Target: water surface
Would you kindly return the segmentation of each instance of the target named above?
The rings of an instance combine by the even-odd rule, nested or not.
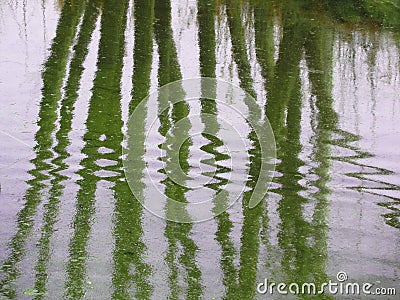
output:
[[[267,278],[272,282],[321,283],[336,279],[338,271],[345,271],[351,282],[371,282],[377,287],[395,287],[400,294],[400,130],[398,124],[400,117],[400,5],[398,1],[321,1],[202,1],[100,1],[12,1],[0,2],[0,298],[77,299],[265,299],[267,295],[257,295],[257,284]],[[147,94],[170,82],[199,76],[219,78],[236,84],[257,100],[252,104],[234,98],[244,115],[264,121],[267,117],[275,134],[277,153],[275,176],[265,200],[251,210],[247,205],[256,182],[260,159],[260,150],[252,129],[244,123],[242,135],[251,155],[243,155],[232,168],[229,162],[230,156],[224,147],[230,140],[217,116],[223,114],[225,107],[203,98],[200,85],[198,101],[177,104],[166,113],[158,110],[168,98],[161,97],[147,103],[147,112],[138,120],[144,129],[136,133],[133,160],[137,176],[136,187],[148,200],[154,197],[147,174],[151,174],[156,186],[167,196],[189,203],[217,197],[228,202],[236,188],[230,177],[244,180],[245,193],[229,210],[206,222],[191,224],[169,222],[148,213],[134,197],[125,179],[122,161],[122,149],[129,115]],[[177,185],[167,176],[168,156],[178,150],[183,171],[192,179],[187,185],[203,184],[202,193]],[[179,149],[175,143],[174,134],[192,136]],[[146,133],[154,121],[149,143],[145,143]],[[211,114],[216,118],[194,118],[200,114]],[[334,299],[329,294],[315,297]],[[397,299],[386,295],[383,299]]]

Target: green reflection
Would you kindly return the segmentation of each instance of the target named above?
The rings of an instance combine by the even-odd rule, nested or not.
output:
[[[64,162],[66,158],[71,157],[66,148],[70,145],[69,135],[71,128],[75,101],[78,95],[79,83],[83,69],[82,65],[88,53],[88,47],[98,14],[98,10],[95,1],[86,2],[85,11],[79,33],[79,37],[76,44],[73,48],[73,57],[70,64],[69,74],[65,90],[65,95],[61,102],[60,115],[60,125],[59,129],[55,135],[57,143],[53,149],[57,156],[52,160],[52,164],[57,167],[49,172],[55,177],[50,182],[49,201],[45,206],[45,210],[43,220],[43,226],[41,230],[41,236],[38,242],[39,251],[39,255],[37,263],[35,267],[36,276],[35,289],[41,293],[37,298],[43,298],[46,290],[46,285],[49,275],[47,271],[47,265],[51,255],[50,248],[50,240],[54,232],[54,226],[59,216],[60,199],[68,177],[60,174],[60,172],[67,169],[68,165]]]
[[[247,191],[243,194],[242,201],[242,212],[243,216],[241,236],[240,237],[240,249],[236,251],[229,239],[232,224],[227,213],[221,214],[217,235],[217,239],[220,243],[222,248],[221,266],[224,272],[224,283],[227,288],[223,299],[252,299],[256,296],[257,274],[257,269],[259,257],[260,237],[260,233],[263,217],[266,212],[263,204],[259,204],[253,208],[249,208],[249,202],[254,189],[258,180],[264,180],[258,176],[266,176],[266,174],[259,174],[261,163],[261,151],[258,139],[264,137],[257,137],[254,128],[252,128],[247,138],[251,141],[252,147],[249,151],[250,164],[248,172],[249,178],[246,183]],[[244,11],[239,1],[234,0],[226,1],[226,7],[228,22],[228,27],[231,35],[232,49],[232,55],[237,66],[240,85],[243,89],[255,98],[256,96],[253,86],[254,81],[251,75],[251,67],[246,49],[246,35],[241,21]],[[245,99],[245,103],[249,111],[248,116],[252,124],[256,124],[260,127],[262,111],[260,106],[251,99]],[[233,260],[239,254],[239,266],[235,267]]]
[[[329,190],[326,186],[328,180],[327,173],[329,169],[329,157],[316,150],[318,154],[319,167],[314,171],[318,178],[314,184],[319,190],[318,195],[314,195],[315,199],[302,196],[307,189],[301,182],[306,179],[300,168],[306,164],[300,157],[302,146],[300,139],[302,111],[302,99],[300,71],[300,64],[303,54],[303,49],[307,47],[306,58],[308,60],[307,51],[314,51],[319,54],[324,52],[325,56],[315,56],[309,66],[315,68],[323,64],[327,66],[332,65],[332,37],[332,30],[328,28],[321,31],[311,16],[296,14],[297,8],[289,4],[282,6],[282,37],[279,47],[279,55],[273,71],[274,77],[272,81],[267,77],[264,82],[271,82],[268,95],[266,113],[274,130],[278,151],[278,157],[281,161],[277,166],[277,171],[282,174],[275,180],[281,187],[273,191],[283,196],[278,205],[278,211],[281,222],[279,227],[278,240],[282,255],[281,264],[283,269],[278,272],[272,272],[274,277],[283,271],[284,278],[275,278],[278,282],[284,281],[289,284],[295,282],[300,285],[306,282],[313,282],[318,286],[327,280],[327,276],[325,272],[325,262],[327,258],[327,230],[326,221],[328,204],[326,200]],[[329,79],[322,84],[328,84],[321,96],[320,86],[313,86],[313,90],[318,90],[317,101],[332,105],[329,86],[331,82],[331,69],[325,67],[322,73],[317,68],[314,73],[321,78],[321,74]],[[306,220],[305,213],[309,205],[314,206],[312,213],[312,221]],[[317,139],[324,139],[323,132],[316,131]],[[269,71],[272,66],[266,65],[262,68]],[[318,295],[319,298],[330,298],[326,295]],[[299,298],[310,298],[311,296],[304,295]],[[330,120],[323,120],[320,124],[324,124]],[[312,85],[316,82],[310,78]],[[324,150],[329,152],[329,146]]]
[[[252,210],[247,205],[260,169],[260,150],[253,130],[246,138],[254,145],[250,152],[248,189],[242,200],[243,205],[238,217],[227,211],[217,216],[215,238],[221,248],[220,268],[224,299],[254,299],[262,261],[275,281],[321,283],[327,281],[328,239],[328,217],[331,197],[330,180],[343,175],[356,179],[354,186],[346,187],[361,193],[370,193],[385,198],[380,204],[388,209],[384,217],[388,225],[399,228],[399,198],[379,194],[376,190],[399,191],[399,185],[384,182],[383,176],[396,174],[388,170],[363,163],[362,159],[373,156],[355,145],[361,136],[341,129],[332,92],[333,84],[334,44],[343,40],[358,46],[351,35],[359,31],[336,28],[343,22],[350,26],[378,25],[399,28],[399,3],[395,1],[249,1],[229,0],[225,2],[197,0],[197,12],[200,76],[216,78],[217,60],[225,62],[226,58],[217,56],[216,32],[225,28],[214,28],[219,4],[226,8],[227,22],[232,54],[241,87],[254,96],[260,93],[255,88],[260,77],[266,91],[266,106],[245,102],[251,118],[261,122],[264,108],[275,133],[279,160],[274,188],[271,193],[279,196],[277,213],[270,208],[271,196]],[[55,224],[62,216],[60,205],[64,190],[71,180],[64,175],[70,166],[66,162],[71,155],[81,154],[84,158],[80,164],[78,187],[69,252],[65,293],[66,298],[83,298],[87,290],[87,266],[92,229],[96,208],[96,190],[103,179],[111,184],[115,205],[113,220],[112,284],[109,288],[114,299],[150,299],[154,294],[153,272],[145,254],[159,250],[149,248],[143,238],[144,209],[132,195],[123,175],[120,148],[122,140],[121,81],[126,38],[124,34],[128,15],[128,1],[67,1],[58,3],[62,9],[48,58],[43,66],[43,86],[35,138],[37,146],[23,207],[16,217],[17,231],[8,244],[9,254],[3,262],[0,271],[0,295],[9,298],[18,298],[18,286],[25,271],[20,268],[32,262],[35,274],[32,287],[38,291],[36,298],[46,298],[47,286],[51,277],[48,268],[52,253],[51,245],[55,235]],[[157,45],[159,59],[158,82],[160,86],[182,78],[172,31],[171,2],[166,0],[133,0],[134,34],[134,64],[129,112],[149,93],[154,39]],[[203,296],[202,274],[199,266],[198,247],[192,237],[192,225],[167,222],[164,233],[167,245],[165,260],[167,290],[163,297],[197,299]],[[86,123],[85,143],[81,153],[68,153],[73,120],[80,112],[74,110],[90,41],[99,17],[101,22],[97,67]],[[161,147],[168,145],[167,156],[179,151],[182,169],[186,174],[191,170],[188,161],[193,141],[189,138],[180,149],[174,136],[188,136],[192,125],[186,118],[190,111],[189,104],[182,102],[159,114],[160,124],[159,133],[165,140]],[[217,118],[203,118],[205,144],[200,149],[216,161],[213,182],[205,185],[215,194],[215,206],[225,204],[230,199],[222,173],[233,171],[221,165],[229,157],[219,151],[224,142],[218,137],[221,128]],[[146,189],[143,179],[147,114],[137,118],[143,130],[128,134],[133,146],[128,159],[133,161],[139,189]],[[380,27],[375,27],[367,58],[368,74],[374,99],[380,96],[373,74],[379,66]],[[165,178],[162,182],[166,195],[182,202],[190,201],[189,190]],[[201,98],[201,113],[217,116],[219,112],[215,101]],[[344,168],[342,174],[332,174],[332,165],[336,162],[351,164],[351,172]],[[278,239],[272,243],[271,214],[278,222]],[[234,221],[242,223],[238,248],[234,242]],[[303,81],[309,82],[311,99],[303,102]],[[37,224],[39,241],[30,251],[28,246]],[[168,205],[165,209],[167,215],[179,214],[189,219],[188,211],[173,211]],[[357,67],[354,52],[359,49],[350,49],[349,69]],[[309,124],[312,137],[308,142],[303,140],[304,127]],[[354,153],[347,156],[332,154],[335,147]],[[168,97],[159,97],[159,103],[169,103]],[[349,35],[346,39],[336,34],[342,30]],[[100,166],[99,159],[111,162],[108,166]],[[303,113],[310,109],[310,120],[306,120]],[[306,158],[304,146],[313,148]],[[38,258],[25,256],[38,250]],[[393,32],[395,42],[399,43],[398,32]],[[372,179],[367,175],[381,175],[379,179]],[[262,241],[267,249],[261,252]],[[272,259],[279,259],[277,268]],[[311,108],[303,108],[309,101]],[[43,218],[39,220],[39,212],[43,212]],[[256,61],[251,57],[254,50]],[[27,6],[24,1],[25,18]],[[165,161],[166,171],[170,165]]]
[[[98,183],[102,179],[115,182],[122,177],[120,156],[121,152],[120,146],[123,138],[121,130],[122,126],[120,84],[124,51],[124,34],[126,23],[127,2],[105,1],[102,7],[100,35],[101,34],[98,52],[97,70],[92,91],[86,123],[87,131],[83,138],[85,142],[82,152],[85,156],[80,163],[81,169],[77,172],[81,177],[78,181],[79,188],[76,201],[74,218],[72,222],[73,232],[69,246],[69,258],[66,264],[67,273],[66,286],[64,297],[78,299],[84,297],[87,288],[86,283],[86,264],[88,257],[88,252],[87,248],[95,211],[96,192]],[[115,163],[102,167],[97,163],[99,159],[111,161]],[[104,153],[98,151],[101,146],[109,150]]]
[[[33,178],[27,182],[30,186],[24,197],[25,203],[17,218],[17,232],[10,242],[9,246],[11,253],[2,266],[3,277],[0,283],[0,293],[9,298],[16,298],[15,280],[22,274],[17,265],[25,256],[25,244],[32,232],[38,207],[43,200],[43,192],[49,184],[54,184],[49,193],[49,201],[44,207],[45,211],[44,218],[45,224],[43,228],[44,232],[39,242],[39,259],[46,260],[48,243],[57,212],[58,198],[62,188],[59,184],[62,178],[54,174],[54,165],[58,158],[54,158],[51,163],[47,162],[54,157],[52,148],[54,141],[53,134],[56,128],[57,110],[61,96],[61,90],[69,55],[69,48],[73,41],[84,6],[83,3],[74,3],[67,1],[64,6],[57,26],[56,35],[52,43],[49,59],[45,63],[42,77],[43,81],[42,98],[40,105],[39,118],[37,123],[39,128],[35,136],[37,157],[30,161],[35,167],[29,172]],[[36,285],[38,289],[38,297],[42,297],[45,291],[44,284],[47,275],[38,272]],[[36,267],[36,271],[43,271],[44,265],[40,261]]]
[[[168,298],[175,299],[182,297],[186,299],[200,299],[202,294],[201,273],[196,261],[195,255],[198,248],[194,241],[190,237],[190,233],[193,225],[189,223],[177,223],[167,220],[164,234],[168,242],[168,247],[165,259],[169,272],[167,281],[169,288]],[[159,57],[159,69],[158,73],[159,87],[182,78],[179,64],[178,64],[176,48],[172,35],[171,20],[171,4],[169,0],[155,0],[155,25],[154,23],[155,36],[158,47]],[[176,104],[168,110],[159,112],[160,125],[159,132],[165,139],[164,143],[158,146],[166,149],[167,157],[171,157],[173,153],[179,151],[179,161],[182,171],[187,175],[189,168],[188,160],[189,148],[192,142],[189,137],[180,148],[177,139],[173,137],[177,134],[175,125],[179,122],[179,137],[183,137],[187,136],[191,125],[187,117],[189,113],[189,107],[187,103],[183,101]],[[164,192],[166,196],[179,201],[186,202],[185,194],[187,189],[166,177],[162,182],[165,187]],[[168,206],[165,208],[167,218],[173,214],[180,214],[180,218],[189,219],[190,217],[186,211],[172,211]],[[160,104],[169,102],[165,95],[158,98],[160,108],[161,106],[168,107]],[[180,265],[186,274],[182,274],[184,282],[180,280]],[[165,169],[158,172],[164,173],[168,166],[168,162],[166,162]]]
[[[254,14],[254,26],[255,48],[256,59],[260,66],[264,86],[267,93],[267,104],[270,98],[271,88],[274,82],[275,66],[275,48],[276,44],[274,36],[274,31],[276,24],[277,17],[276,14],[277,10],[274,1],[262,1],[260,2],[252,3],[252,10]],[[280,271],[273,268],[277,258],[275,248],[270,242],[272,228],[269,223],[270,219],[268,215],[269,209],[268,196],[264,204],[264,211],[261,218],[260,242],[264,245],[266,253],[265,257],[260,256],[260,261],[266,266],[273,278]],[[275,139],[277,139],[275,131],[276,126],[271,121],[271,125],[274,131]],[[265,278],[266,274],[258,275],[261,281]],[[276,146],[279,147],[278,140]]]
[[[246,38],[244,33],[244,29],[242,25],[242,16],[241,14],[242,10],[241,1],[237,0],[226,0],[226,14],[227,12],[228,25],[231,37],[233,58],[237,65],[238,70],[238,74],[240,81],[240,87],[250,94],[251,96],[255,98],[256,94],[253,88],[253,79],[251,75],[251,68],[249,60],[248,61]]]
[[[275,47],[274,32],[274,25],[275,9],[272,1],[263,1],[258,4],[252,7],[254,12],[254,22],[256,53],[256,58],[260,65],[261,69],[261,74],[264,80],[264,84],[267,88],[273,82],[275,61],[274,60]]]
[[[134,294],[134,299],[149,299],[152,293],[153,288],[149,281],[151,270],[150,266],[144,262],[147,247],[142,240],[143,231],[142,224],[142,207],[139,201],[133,197],[125,178],[121,178],[114,187],[116,200],[115,223],[114,233],[115,239],[113,283],[113,299],[131,299]],[[134,35],[134,65],[132,81],[133,86],[132,97],[129,107],[130,114],[137,105],[149,92],[151,66],[152,62],[154,7],[154,1],[150,1],[134,1],[134,18],[135,22]],[[136,122],[142,126],[143,131],[128,132],[128,145],[131,147],[128,152],[127,160],[131,161],[132,170],[124,170],[135,174],[135,185],[143,190],[145,186],[142,181],[145,164],[143,157],[145,153],[145,123],[146,115],[142,114]]]
[[[311,21],[304,45],[307,65],[312,72],[309,73],[309,78],[311,85],[311,93],[315,98],[315,104],[317,108],[316,117],[312,117],[317,123],[315,130],[314,148],[313,155],[315,160],[319,163],[317,167],[311,170],[318,176],[313,185],[318,188],[318,192],[314,192],[315,204],[311,224],[311,231],[312,241],[310,246],[313,249],[311,271],[316,284],[321,284],[327,282],[328,278],[325,272],[327,258],[328,230],[328,222],[329,204],[328,197],[332,191],[328,186],[330,179],[330,175],[331,164],[330,160],[332,135],[337,126],[338,119],[333,107],[334,103],[332,94],[333,82],[333,48],[334,38],[332,28],[328,25],[321,26]]]
[[[214,176],[215,181],[206,185],[209,188],[215,190],[214,202],[215,206],[214,211],[219,211],[218,205],[223,206],[228,203],[229,192],[223,189],[229,181],[218,175],[227,172],[231,170],[217,163],[230,158],[228,155],[220,153],[217,148],[223,146],[223,141],[217,137],[220,127],[217,119],[218,111],[215,100],[205,99],[201,99],[201,113],[207,114],[207,118],[203,117],[204,131],[208,133],[203,135],[209,142],[200,148],[205,152],[211,154],[216,162],[215,166],[216,168]],[[215,23],[216,1],[198,1],[199,46],[200,48],[200,72],[202,77],[215,77],[216,67],[216,58]],[[215,234],[215,240],[220,244],[221,250],[221,254],[220,267],[223,274],[222,283],[226,288],[225,295],[234,295],[233,284],[237,276],[237,272],[233,261],[236,254],[236,250],[230,236],[233,225],[230,219],[230,214],[226,211],[217,215],[215,219],[217,224],[217,230]],[[213,89],[212,93],[216,99],[216,87],[202,86],[202,94],[206,93],[205,89]],[[215,119],[211,119],[211,115],[215,115]]]

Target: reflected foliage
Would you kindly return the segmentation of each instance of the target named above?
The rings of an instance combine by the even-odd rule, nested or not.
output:
[[[152,81],[161,86],[183,78],[182,54],[177,44],[172,2],[168,0],[115,1],[88,0],[84,1],[63,1],[54,37],[42,73],[43,85],[37,124],[35,156],[30,162],[32,167],[22,208],[16,218],[16,232],[8,243],[6,259],[0,264],[0,296],[12,299],[19,299],[23,293],[17,285],[24,274],[21,265],[32,251],[36,253],[32,288],[36,290],[35,299],[45,299],[50,294],[52,244],[57,242],[57,224],[64,216],[60,208],[65,200],[74,212],[68,229],[64,229],[69,240],[65,265],[57,266],[66,272],[61,297],[81,300],[90,292],[88,267],[99,200],[99,185],[105,182],[112,193],[110,203],[113,213],[110,229],[112,250],[110,254],[110,294],[113,299],[203,299],[208,288],[204,284],[208,275],[202,268],[205,258],[198,256],[199,244],[193,224],[181,224],[167,221],[154,222],[152,229],[162,233],[164,249],[161,254],[147,244],[145,227],[152,220],[133,196],[125,179],[121,158],[124,136],[134,142],[128,159],[134,162],[137,187],[146,194],[145,170],[148,164],[144,158],[149,149],[145,143],[148,115],[142,115],[140,121],[142,132],[124,133],[125,113],[131,113],[152,88]],[[329,214],[333,163],[348,163],[357,171],[338,174],[357,181],[356,186],[345,187],[350,190],[379,197],[379,205],[387,209],[383,217],[389,226],[400,228],[399,197],[379,195],[378,189],[398,191],[400,187],[365,175],[394,175],[393,171],[369,165],[361,160],[373,156],[356,145],[360,135],[342,129],[334,95],[334,71],[336,46],[361,27],[362,34],[378,36],[390,27],[398,48],[399,40],[396,31],[400,26],[400,2],[371,0],[339,1],[280,1],[198,0],[196,20],[199,74],[203,77],[218,77],[220,67],[230,59],[240,86],[260,101],[242,104],[261,129],[267,116],[275,135],[278,158],[275,177],[265,201],[250,210],[248,203],[257,180],[261,162],[260,147],[253,127],[244,139],[251,145],[246,190],[240,200],[239,211],[228,210],[214,218],[214,232],[208,232],[218,246],[219,282],[223,290],[215,292],[223,299],[254,299],[257,295],[256,287],[261,275],[268,275],[273,282],[320,283],[329,281],[328,271]],[[165,196],[189,203],[189,188],[183,187],[167,177],[170,153],[178,153],[182,170],[187,176],[193,167],[189,163],[195,143],[191,137],[180,146],[173,136],[182,135],[189,136],[193,125],[188,117],[194,108],[185,102],[181,102],[164,111],[148,106],[148,113],[157,111],[159,125],[157,132],[163,154],[156,158],[165,166],[156,171]],[[213,180],[204,186],[213,194],[214,204],[228,202],[230,191],[225,188],[229,182],[225,177],[233,170],[223,164],[231,157],[221,150],[224,143],[218,118],[219,108],[217,102],[200,96],[199,111],[215,118],[201,118],[203,143],[198,150],[213,159],[200,161],[216,169],[212,176],[203,171],[202,176],[211,176]],[[97,60],[84,123],[85,127],[80,153],[69,153],[74,119],[80,112],[76,110],[90,44],[96,33],[101,37],[95,51]],[[121,88],[125,60],[131,49],[133,54],[130,100],[125,107]],[[219,36],[228,37],[230,57],[218,57]],[[68,185],[73,185],[77,191],[74,199],[66,199],[64,192]],[[374,69],[377,59],[377,52],[369,51],[368,66]],[[156,294],[158,273],[164,282],[162,295]],[[188,211],[174,211],[167,205],[166,214],[180,214],[190,218]],[[310,123],[310,138],[305,142],[303,125]],[[353,155],[335,155],[336,148],[352,151]],[[72,166],[68,159],[75,155],[81,158],[77,166]],[[159,96],[157,105],[170,103],[168,97]],[[128,24],[134,20],[133,36],[129,35]],[[35,229],[38,233],[36,244],[32,244]],[[157,261],[150,261],[153,256],[162,257]],[[200,94],[205,94],[204,87],[200,87]],[[278,219],[274,226],[270,218]],[[341,32],[348,34],[342,40]],[[217,85],[212,92],[217,95]],[[278,199],[273,209],[273,199]]]

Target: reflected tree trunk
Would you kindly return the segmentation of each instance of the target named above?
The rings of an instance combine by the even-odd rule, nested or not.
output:
[[[185,299],[197,299],[201,298],[203,288],[201,284],[201,272],[196,262],[195,255],[198,248],[194,241],[190,237],[190,233],[193,225],[189,223],[178,223],[171,221],[166,221],[166,226],[164,234],[168,241],[168,248],[165,260],[169,269],[168,282],[170,291],[168,298],[175,299],[182,297],[179,277],[179,265],[182,265],[187,274],[184,275],[186,287]],[[179,152],[179,163],[183,172],[187,174],[190,167],[188,163],[189,149],[192,142],[190,138],[180,146],[179,141],[175,137],[181,138],[187,136],[191,125],[187,117],[189,113],[189,105],[184,101],[175,104],[171,107],[167,104],[169,100],[168,97],[160,96],[158,100],[159,102],[159,107],[170,107],[164,111],[159,111],[160,126],[159,131],[162,136],[166,138],[161,147],[167,151],[167,157],[172,157],[172,153]],[[169,0],[155,0],[155,36],[159,52],[159,70],[158,74],[159,86],[181,79],[182,77],[178,61],[176,48],[172,33],[171,22],[171,4]],[[185,194],[188,189],[174,182],[169,178],[167,172],[167,176],[162,182],[165,187],[164,194],[168,197],[177,201],[186,202]],[[165,208],[167,218],[175,214],[179,214],[185,219],[191,218],[186,211],[175,212],[171,210],[168,204]],[[159,171],[164,174],[167,167],[168,169],[168,162],[165,162],[165,168]],[[175,126],[179,121],[179,129]],[[181,246],[182,250],[178,251]]]
[[[86,156],[80,163],[81,169],[77,172],[82,178],[77,182],[80,188],[77,195],[74,219],[72,224],[73,232],[69,247],[69,259],[66,265],[67,273],[66,288],[64,296],[68,298],[82,298],[86,292],[86,267],[88,255],[87,248],[95,212],[96,192],[99,181],[103,179],[115,183],[121,176],[121,162],[119,158],[121,154],[120,145],[123,138],[121,130],[122,126],[120,83],[124,51],[124,34],[126,23],[127,2],[105,1],[102,8],[100,35],[101,34],[98,52],[97,70],[92,91],[86,123],[87,131],[84,137],[85,144],[81,152]],[[112,165],[102,167],[97,163],[99,157],[116,163]],[[109,153],[100,154],[99,147],[109,148]]]
[[[44,298],[48,276],[47,271],[47,267],[50,257],[50,240],[54,233],[54,226],[59,216],[59,206],[61,197],[68,177],[61,174],[62,171],[67,169],[68,165],[64,162],[70,155],[66,149],[70,144],[69,134],[72,129],[72,121],[74,110],[74,104],[78,96],[78,91],[83,70],[83,64],[88,52],[88,47],[95,25],[99,12],[96,1],[90,1],[86,3],[85,10],[79,32],[79,36],[77,42],[73,48],[73,57],[70,64],[68,77],[65,89],[65,95],[61,102],[59,128],[55,135],[57,143],[52,150],[58,155],[51,162],[56,168],[51,171],[54,177],[50,182],[49,201],[44,212],[42,233],[38,243],[39,249],[39,255],[37,263],[35,267],[36,276],[35,289],[44,293],[36,298]]]
[[[56,129],[57,111],[61,97],[61,90],[67,67],[69,54],[69,47],[72,45],[84,7],[84,3],[73,3],[67,0],[63,7],[56,31],[56,35],[52,42],[50,51],[50,55],[44,66],[42,77],[43,81],[42,98],[40,103],[39,118],[37,124],[39,128],[35,135],[35,140],[37,144],[35,148],[36,153],[36,157],[31,160],[34,167],[29,173],[34,177],[28,181],[29,188],[24,197],[25,202],[24,206],[18,214],[17,219],[17,231],[9,243],[10,254],[3,264],[1,271],[5,274],[0,282],[1,292],[4,296],[11,298],[17,298],[17,293],[14,288],[10,284],[18,278],[21,273],[17,265],[24,258],[25,252],[25,244],[32,232],[35,217],[39,204],[44,201],[42,194],[45,189],[48,185],[47,181],[54,177],[48,173],[54,167],[46,161],[53,159],[52,147],[54,142],[53,135]],[[54,203],[54,198],[58,193],[53,189],[47,206],[50,211]],[[44,239],[42,240],[43,251],[45,251]],[[43,283],[38,282],[38,286],[42,287]],[[47,225],[51,227],[51,219]]]
[[[143,208],[139,201],[134,198],[124,176],[114,186],[114,194],[116,201],[116,215],[114,231],[115,240],[113,284],[114,290],[112,299],[131,299],[130,291],[132,284],[136,286],[134,295],[135,299],[150,299],[154,287],[148,282],[151,274],[151,267],[144,261],[147,249],[142,239],[143,231],[142,222]],[[134,1],[134,18],[135,22],[134,35],[135,40],[133,53],[134,57],[134,66],[132,80],[133,87],[132,94],[132,100],[129,106],[129,112],[133,113],[134,109],[148,93],[150,85],[150,76],[153,53],[153,36],[154,0],[144,0],[142,1]],[[145,151],[145,124],[146,114],[140,116],[136,116],[142,118],[138,122],[143,125],[143,130],[134,132],[128,131],[127,135],[128,145],[127,158],[130,169],[125,171],[137,174],[135,182],[131,182],[144,191],[146,185],[141,181],[146,167],[143,158]]]

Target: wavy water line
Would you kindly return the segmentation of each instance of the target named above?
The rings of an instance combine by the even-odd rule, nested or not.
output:
[[[42,98],[38,124],[39,128],[35,136],[38,146],[35,147],[36,157],[31,160],[35,168],[28,172],[35,178],[28,181],[30,187],[23,198],[27,201],[19,213],[17,219],[18,227],[17,232],[10,242],[11,255],[3,262],[2,270],[6,275],[1,282],[1,293],[8,297],[13,298],[17,296],[16,290],[10,286],[11,282],[18,278],[21,273],[18,269],[17,264],[23,259],[25,254],[24,245],[27,238],[31,235],[34,223],[34,217],[37,212],[38,207],[43,201],[41,192],[47,185],[44,183],[51,178],[50,174],[46,175],[44,171],[50,171],[55,166],[51,163],[45,163],[46,160],[50,160],[55,154],[51,151],[52,141],[51,134],[55,128],[55,123],[57,119],[56,112],[63,80],[69,54],[68,49],[76,34],[83,5],[79,5],[73,6],[67,3],[61,15],[57,29],[58,34],[53,41],[50,57],[46,63],[42,77],[45,84],[42,90]],[[71,31],[63,36],[64,29],[70,27]],[[52,82],[55,78],[56,82]]]

